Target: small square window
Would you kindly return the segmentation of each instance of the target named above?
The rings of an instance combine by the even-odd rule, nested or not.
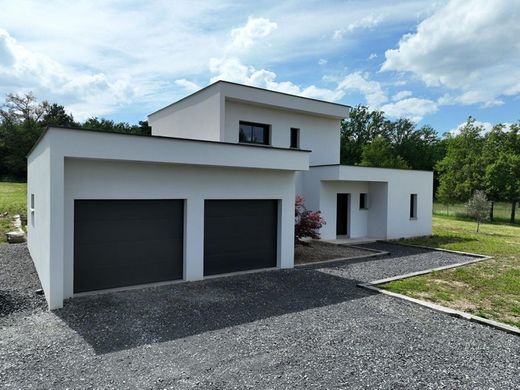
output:
[[[360,193],[359,202],[359,208],[362,209],[368,209],[368,198],[367,193]]]
[[[290,131],[290,147],[293,148],[299,148],[299,141],[300,135],[299,137],[300,130],[297,128],[291,128]]]
[[[410,219],[417,219],[417,194],[410,194]]]

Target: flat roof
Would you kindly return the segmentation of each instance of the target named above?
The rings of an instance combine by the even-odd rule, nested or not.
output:
[[[289,151],[310,153],[311,150],[281,147],[278,147],[267,145],[241,143],[223,142],[217,141],[186,138],[138,134],[134,134],[108,131],[104,129],[93,129],[78,127],[57,126],[53,125],[45,128],[26,156],[29,156],[43,138],[48,131],[51,128],[73,131],[82,131],[86,132],[110,134],[122,136],[139,137],[150,139],[158,139],[168,141],[185,141],[208,144],[221,144],[242,147],[263,148],[271,150],[284,150]]]
[[[149,116],[153,115],[159,112],[188,99],[202,92],[219,84],[226,84],[265,92],[301,99],[308,101],[312,101],[342,107],[347,109],[351,109],[352,107],[348,105],[333,102],[312,98],[302,96],[268,89],[239,83],[222,80],[218,80],[188,95],[183,98],[165,106],[147,115]]]

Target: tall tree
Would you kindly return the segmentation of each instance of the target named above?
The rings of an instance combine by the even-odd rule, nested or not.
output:
[[[491,196],[493,200],[501,200],[511,202],[511,211],[510,222],[515,223],[516,205],[520,198],[520,128],[517,124],[513,124],[508,132],[503,125],[496,125],[487,136],[484,148],[483,157],[486,163],[485,174],[484,178],[487,191]]]
[[[458,136],[449,135],[446,140],[446,156],[436,165],[436,169],[440,176],[439,187],[437,193],[438,197],[450,203],[456,201],[465,201],[470,198],[475,190],[481,190],[485,188],[484,175],[485,167],[482,156],[484,142],[483,131],[482,127],[476,124],[474,119],[470,117]]]
[[[391,168],[409,168],[408,164],[403,160],[401,156],[397,155],[392,147],[391,143],[382,136],[378,136],[371,142],[365,145],[362,150],[362,159],[359,165],[372,167]]]
[[[386,136],[386,120],[383,112],[375,111],[370,111],[366,106],[357,106],[350,111],[349,118],[341,123],[341,164],[351,165],[355,165],[360,163],[362,159],[363,147],[378,136]]]

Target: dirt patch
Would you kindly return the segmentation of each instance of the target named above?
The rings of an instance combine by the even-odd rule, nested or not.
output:
[[[319,241],[312,241],[304,244],[297,245],[295,249],[295,264],[303,264],[342,258],[349,258],[372,254],[373,252],[357,248],[346,246],[332,244]]]

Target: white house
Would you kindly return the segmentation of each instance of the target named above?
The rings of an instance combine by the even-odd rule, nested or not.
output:
[[[321,210],[327,223],[320,233],[324,239],[369,237],[383,239],[431,234],[432,172],[340,166],[340,121],[348,115],[349,106],[311,99],[228,82],[219,81],[150,115],[152,136],[125,135],[98,131],[52,127],[47,129],[28,156],[28,244],[50,308],[60,308],[64,299],[92,291],[170,282],[177,280],[191,281],[218,274],[271,267],[292,268],[294,261],[294,200],[297,193],[305,196],[307,208]]]

